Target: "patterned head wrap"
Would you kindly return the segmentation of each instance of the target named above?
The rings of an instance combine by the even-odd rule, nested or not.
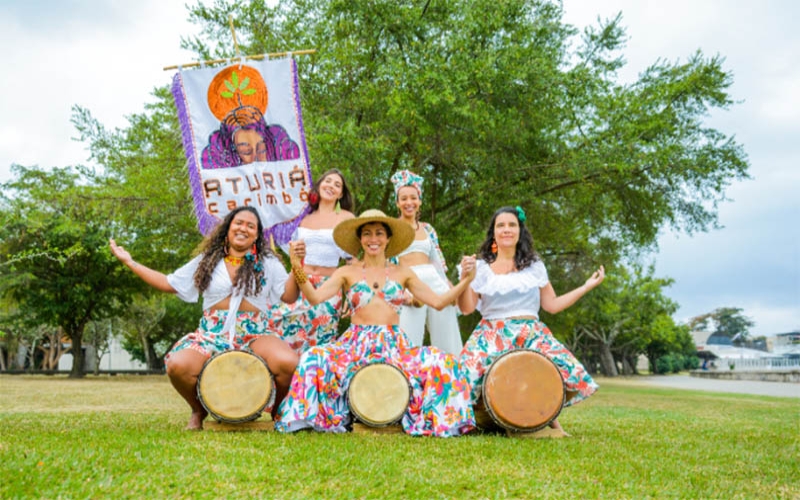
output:
[[[412,186],[416,188],[419,194],[420,200],[422,197],[422,186],[424,179],[420,176],[408,170],[401,170],[391,176],[391,181],[394,185],[395,195],[397,196],[400,188],[407,186]]]

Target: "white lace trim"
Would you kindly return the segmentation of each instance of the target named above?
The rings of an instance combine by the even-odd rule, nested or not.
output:
[[[515,292],[524,293],[534,288],[540,288],[546,285],[549,281],[545,267],[542,261],[537,261],[530,266],[521,271],[498,275],[494,273],[488,264],[482,260],[477,260],[476,278],[471,282],[471,287],[476,293],[488,295],[501,294],[506,294],[510,292]],[[459,267],[459,276],[461,271]]]

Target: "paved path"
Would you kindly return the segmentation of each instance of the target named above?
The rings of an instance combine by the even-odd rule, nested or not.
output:
[[[669,375],[667,376],[645,376],[637,379],[644,384],[654,386],[693,390],[738,393],[770,396],[800,398],[800,383],[751,381],[747,380],[723,380],[694,377],[687,375]]]

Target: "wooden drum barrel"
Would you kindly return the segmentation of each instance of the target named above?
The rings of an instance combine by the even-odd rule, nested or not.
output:
[[[198,399],[211,416],[220,422],[235,423],[245,422],[257,419],[263,410],[274,402],[275,396],[273,379],[265,361],[255,354],[245,351],[228,351],[215,355],[206,361],[198,378],[197,389]]]
[[[540,353],[529,349],[518,349],[504,353],[492,362],[485,375],[481,396],[474,409],[478,427],[489,430],[501,428],[512,432],[534,432],[545,427],[558,416],[564,404],[566,394],[564,384],[558,369],[552,361]]]
[[[364,366],[357,371],[350,382],[347,396],[350,409],[353,416],[361,422],[372,427],[384,427],[397,423],[402,417],[408,406],[411,395],[410,385],[404,373],[398,368],[392,365],[384,363],[375,363]]]

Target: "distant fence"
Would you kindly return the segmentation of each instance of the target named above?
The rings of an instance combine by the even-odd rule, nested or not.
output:
[[[0,374],[7,375],[69,375],[71,370],[32,370],[34,369],[24,370],[14,369],[12,370],[4,370],[0,371]],[[108,375],[112,376],[121,375],[160,375],[165,373],[165,370],[100,370],[98,375]],[[93,376],[95,371],[84,371],[83,373],[88,376]]]
[[[785,370],[800,369],[800,358],[719,358],[714,360],[718,370],[723,370],[730,369],[732,365],[734,370],[741,371]]]

